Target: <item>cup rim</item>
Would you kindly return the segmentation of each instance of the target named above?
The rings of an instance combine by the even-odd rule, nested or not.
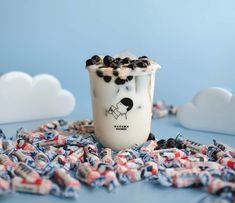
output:
[[[146,75],[156,73],[160,68],[161,70],[161,66],[158,64],[154,64],[145,69],[139,68],[137,68],[139,69],[135,71],[135,70],[130,71],[129,73],[133,76]],[[97,68],[94,68],[94,66],[90,66],[85,68],[90,72],[96,72]],[[110,69],[112,69],[111,66]]]

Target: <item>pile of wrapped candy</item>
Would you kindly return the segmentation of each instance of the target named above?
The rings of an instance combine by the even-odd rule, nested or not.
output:
[[[145,179],[149,180],[167,187],[172,186],[177,188],[190,187],[204,187],[209,193],[216,194],[220,194],[223,199],[229,202],[234,200],[235,190],[235,150],[229,146],[221,142],[214,140],[212,145],[204,145],[185,138],[180,134],[175,138],[170,138],[166,140],[156,140],[153,134],[150,134],[148,141],[141,147],[136,146],[117,152],[112,151],[110,148],[104,148],[94,139],[94,129],[93,122],[89,120],[77,121],[71,124],[66,124],[65,120],[59,120],[39,126],[36,130],[28,131],[22,128],[17,131],[15,140],[14,138],[7,139],[4,132],[0,131],[0,195],[9,194],[13,191],[45,195],[50,193],[57,196],[61,196],[69,198],[73,198],[78,196],[80,188],[80,181],[92,187],[107,187],[110,192],[120,185],[131,183]]]
[[[169,115],[173,115],[174,116],[176,115],[178,111],[178,107],[176,106],[167,104],[164,100],[160,100],[158,101],[154,103],[153,102],[152,111],[152,118],[154,119],[158,119],[163,118]]]

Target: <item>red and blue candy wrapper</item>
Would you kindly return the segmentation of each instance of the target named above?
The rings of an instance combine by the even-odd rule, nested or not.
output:
[[[152,133],[151,138],[144,145],[140,146],[135,145],[131,148],[115,152],[108,148],[103,148],[94,138],[94,129],[93,122],[90,120],[77,121],[67,126],[64,120],[55,121],[39,126],[36,130],[28,131],[23,128],[17,130],[16,139],[7,139],[3,131],[0,129],[0,195],[7,194],[11,191],[24,192],[43,195],[51,194],[66,198],[77,198],[80,191],[80,181],[94,188],[105,187],[111,192],[121,184],[128,184],[147,179],[167,187],[173,186],[177,188],[188,187],[205,187],[209,193],[216,194],[221,194],[221,199],[230,199],[234,198],[235,169],[234,154],[235,150],[231,147],[222,142],[213,140],[213,144],[209,145],[199,143],[179,135],[175,138],[170,138],[166,140],[156,140]]]
[[[74,178],[64,169],[62,168],[60,168],[55,170],[54,177],[61,187],[63,187],[63,196],[69,198],[77,198],[80,191],[80,184],[79,180],[78,180]]]

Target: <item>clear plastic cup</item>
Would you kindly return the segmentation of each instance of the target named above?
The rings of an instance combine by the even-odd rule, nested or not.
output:
[[[146,141],[149,135],[151,128],[152,107],[155,79],[155,73],[160,67],[158,64],[154,63],[147,69],[145,71],[141,70],[133,70],[127,73],[124,69],[118,74],[125,78],[126,76],[126,83],[117,85],[114,81],[117,78],[111,74],[113,70],[108,68],[104,73],[112,77],[109,82],[105,82],[103,78],[98,76],[96,72],[97,67],[93,66],[88,68],[90,79],[90,83],[92,102],[94,124],[96,137],[105,147],[109,147],[115,150],[121,150],[132,146],[136,144],[141,145]],[[130,76],[128,80],[127,76]]]

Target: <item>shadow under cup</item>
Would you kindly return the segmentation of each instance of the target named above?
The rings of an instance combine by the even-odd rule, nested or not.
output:
[[[90,78],[90,84],[92,100],[93,116],[96,137],[101,143],[101,144],[114,150],[119,150],[131,147],[136,144],[141,145],[146,141],[149,135],[151,128],[152,106],[154,90],[155,76],[156,69],[146,72],[139,72],[131,76],[126,78],[124,84],[116,84],[114,80],[118,79],[114,76],[110,76],[111,80],[107,82],[105,78],[97,76],[96,71],[88,69]]]

